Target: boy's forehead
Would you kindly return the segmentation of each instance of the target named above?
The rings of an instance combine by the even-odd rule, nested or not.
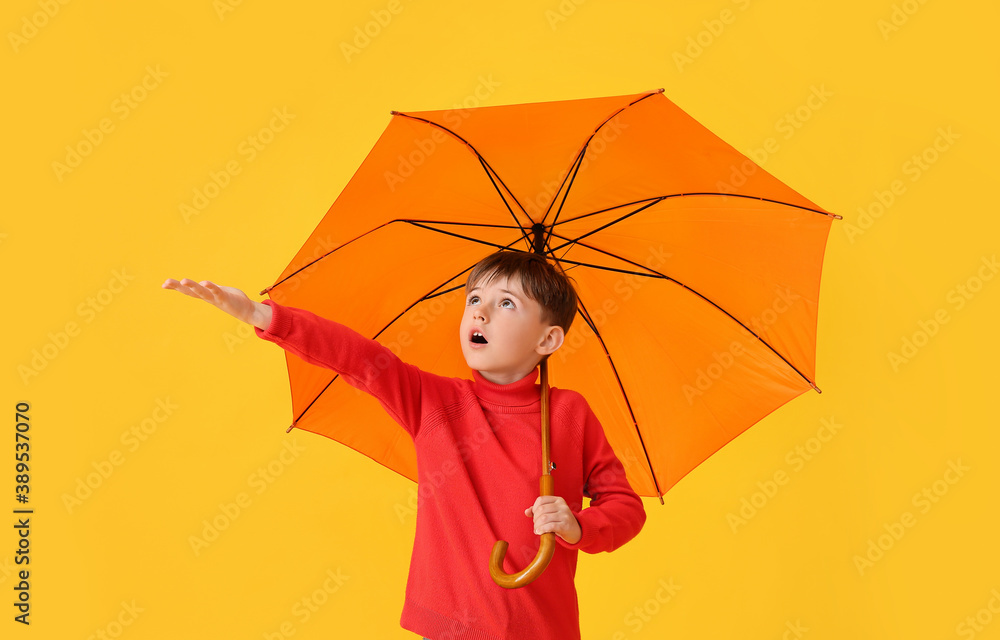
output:
[[[468,290],[469,292],[489,286],[495,288],[506,289],[514,293],[523,294],[523,290],[518,279],[502,275],[495,275],[496,271],[488,274],[484,274],[478,281],[472,284],[473,286]]]

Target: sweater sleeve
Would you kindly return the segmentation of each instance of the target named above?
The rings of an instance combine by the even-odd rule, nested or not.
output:
[[[254,328],[257,337],[273,342],[311,364],[335,371],[350,385],[376,397],[393,419],[415,437],[421,415],[421,370],[415,366],[404,362],[389,349],[376,341],[366,337],[347,326],[305,310],[278,304],[270,300],[261,302],[271,307],[272,317],[267,329]]]
[[[577,543],[571,545],[556,535],[555,540],[566,548],[579,550],[589,553],[610,552],[623,545],[638,534],[645,522],[646,516],[642,501],[628,483],[624,468],[606,439],[603,428],[588,404],[585,413],[583,452],[586,479],[583,492],[591,501],[588,507],[575,514],[583,535]],[[581,396],[581,402],[587,403]]]

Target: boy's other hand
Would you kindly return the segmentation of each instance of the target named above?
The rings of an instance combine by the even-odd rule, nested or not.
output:
[[[269,306],[253,301],[241,290],[233,287],[221,286],[206,280],[199,283],[186,278],[179,281],[168,278],[161,286],[166,289],[173,289],[189,296],[203,300],[244,322],[251,324],[263,330],[269,327],[272,313]]]
[[[556,496],[539,496],[531,507],[525,510],[525,516],[533,517],[534,533],[540,535],[547,532],[553,532],[569,544],[578,543],[582,536],[582,530],[574,514],[562,497]]]

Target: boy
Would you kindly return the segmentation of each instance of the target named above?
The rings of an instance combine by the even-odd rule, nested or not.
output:
[[[434,490],[418,494],[417,525],[400,626],[434,640],[579,640],[579,615],[574,579],[578,552],[613,551],[634,537],[645,523],[645,512],[590,407],[578,392],[550,387],[550,431],[553,496],[537,496],[541,453],[539,363],[560,347],[576,312],[577,296],[569,280],[540,255],[502,250],[485,258],[469,273],[459,341],[474,380],[438,376],[401,361],[391,350],[339,323],[271,301],[253,302],[239,289],[170,278],[162,286],[202,299],[256,327],[255,333],[312,363],[338,372],[347,383],[373,395],[415,441],[419,484],[428,483]],[[489,574],[488,559],[495,540],[510,542],[503,570],[517,573],[536,556],[539,535],[553,531],[557,544],[550,564],[537,580],[516,590],[496,586]],[[387,358],[390,364],[375,375],[365,363]],[[583,509],[582,496],[591,497],[590,507]]]

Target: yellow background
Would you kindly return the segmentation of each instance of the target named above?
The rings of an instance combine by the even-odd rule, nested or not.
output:
[[[772,143],[763,167],[823,207],[845,217],[832,226],[821,291],[817,382],[820,387],[773,413],[685,478],[660,502],[647,498],[648,523],[636,539],[612,554],[581,555],[578,580],[583,638],[1000,638],[1000,613],[986,609],[1000,583],[997,533],[996,325],[1000,280],[982,264],[997,254],[1000,224],[994,202],[998,57],[996,4],[929,1],[807,3],[779,0],[672,2],[289,2],[67,2],[14,0],[3,5],[4,148],[0,264],[4,277],[1,479],[6,494],[0,546],[0,635],[6,638],[86,638],[100,631],[129,638],[411,638],[398,626],[414,526],[409,506],[416,485],[337,444],[309,433],[284,433],[291,411],[283,353],[208,306],[159,287],[167,277],[209,279],[255,293],[272,283],[342,189],[390,119],[389,110],[447,109],[459,103],[492,105],[634,93],[664,87],[669,98],[745,154]],[[31,403],[31,627],[14,623],[13,413],[18,401]],[[180,208],[233,160],[239,170],[200,213],[185,219]],[[243,493],[250,503],[197,555],[189,542]],[[252,160],[241,145],[270,125],[274,108],[294,116]],[[109,130],[71,172],[53,167],[88,138],[105,118]],[[113,469],[80,504],[67,508],[65,496],[108,465]],[[745,498],[763,505],[743,525],[731,525]],[[906,338],[922,343],[907,363],[892,365]],[[789,478],[769,496],[753,494],[780,470]],[[121,436],[142,422],[156,429],[141,443]],[[815,440],[825,419],[843,426],[827,443]],[[798,468],[787,454],[811,445],[816,455]],[[373,36],[352,54],[342,49],[367,28]],[[899,192],[881,212],[876,205],[898,179]],[[44,368],[23,369],[47,350]],[[957,286],[978,288],[959,304]],[[120,95],[143,97],[126,111]],[[959,627],[978,614],[983,628]],[[935,160],[918,171],[913,155]],[[681,587],[667,602],[663,583]],[[913,500],[926,487],[936,502]],[[262,482],[259,467],[281,474]],[[878,557],[859,571],[857,557]]]

